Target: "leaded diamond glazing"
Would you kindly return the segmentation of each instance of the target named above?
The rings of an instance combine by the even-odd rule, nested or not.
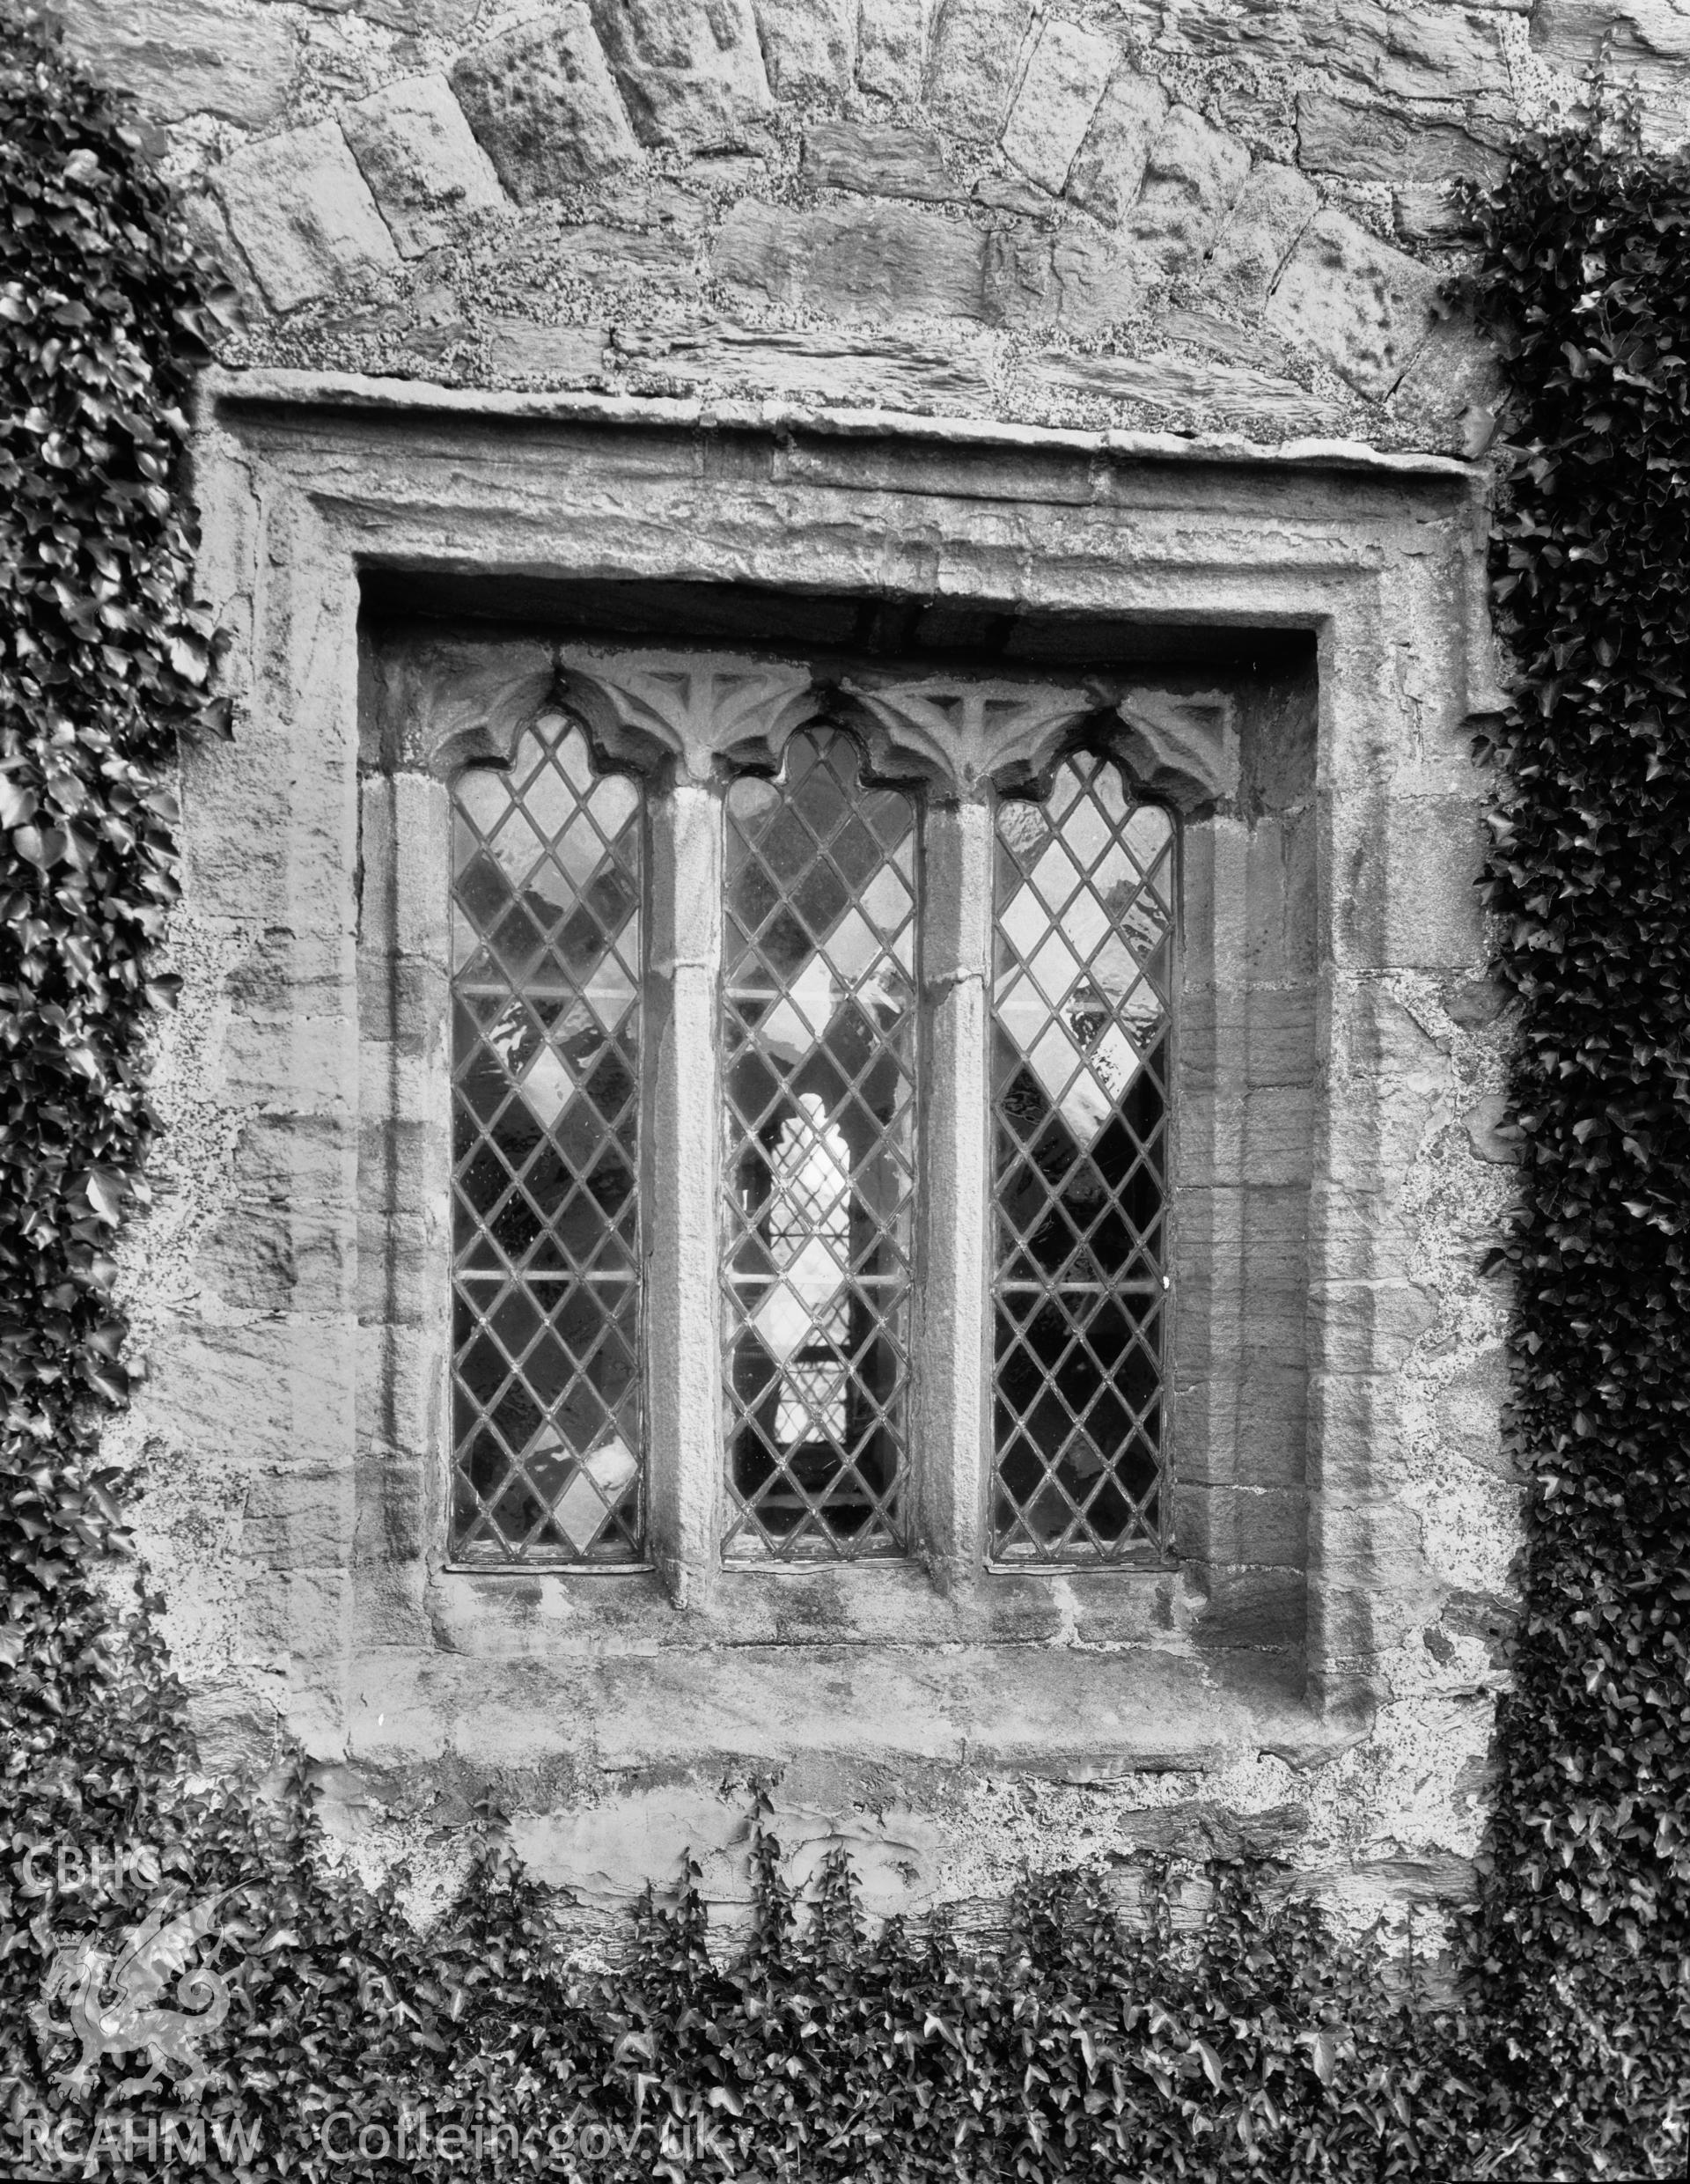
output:
[[[1168,1063],[1173,974],[1175,835],[1166,811],[1133,801],[1114,763],[1079,752],[1060,766],[1045,801],[1004,800],[999,806],[996,847],[993,1085],[996,1209],[996,1446],[991,1553],[1000,1562],[1106,1563],[1162,1537],[1163,1396]]]
[[[907,795],[860,783],[857,748],[848,735],[821,729],[792,739],[779,782],[742,776],[729,790],[722,1030],[728,1092],[724,1269],[730,1502],[727,1552],[740,1558],[857,1557],[902,1551],[917,1054],[915,1005],[917,896],[915,805]]]
[[[468,768],[453,788],[452,989],[453,1125],[453,1552],[467,1560],[529,1563],[624,1563],[641,1555],[643,1487],[639,1371],[638,1144],[643,819],[640,789],[628,777],[596,773],[583,733],[555,717],[521,738],[508,769]]]

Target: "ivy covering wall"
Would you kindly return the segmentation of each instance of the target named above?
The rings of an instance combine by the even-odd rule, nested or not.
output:
[[[211,621],[193,600],[185,408],[217,289],[119,112],[70,74],[40,29],[0,6],[0,1365],[6,1405],[0,1517],[0,2162],[117,2178],[459,2175],[569,2177],[937,2178],[1667,2176],[1683,2169],[1690,2086],[1690,1732],[1686,1217],[1690,1203],[1690,186],[1682,165],[1570,139],[1523,144],[1483,216],[1485,298],[1509,335],[1517,414],[1495,531],[1497,608],[1520,667],[1519,704],[1488,739],[1496,788],[1488,886],[1520,1011],[1521,1216],[1499,1251],[1517,1284],[1515,1440],[1531,1474],[1523,1617],[1498,1737],[1495,1820],[1450,2002],[1241,1864],[1143,1869],[1135,1920],[1084,1874],[1029,1884],[994,1946],[862,1922],[842,1863],[799,1906],[760,1836],[755,1930],[711,1948],[694,1877],[638,1919],[623,1968],[586,1975],[560,1961],[547,1895],[516,1868],[486,1807],[463,1900],[427,1937],[324,1860],[302,1771],[267,1788],[205,1783],[145,1599],[113,1608],[125,1541],[97,1436],[125,1393],[110,1244],[143,1185],[145,1026],[169,993],[150,967],[174,891],[167,781],[174,738],[217,730],[205,692]],[[134,2091],[142,2052],[77,2053],[91,1928],[110,1951],[158,1905],[207,1919],[180,1946],[216,1975],[189,2005],[218,2010],[209,2085]],[[121,1863],[136,1842],[157,1851],[157,1870]]]
[[[1524,144],[1484,212],[1483,302],[1505,339],[1516,413],[1491,555],[1497,622],[1518,669],[1517,705],[1488,741],[1496,781],[1487,893],[1503,930],[1499,967],[1519,996],[1521,1041],[1512,1099],[1525,1164],[1523,1207],[1503,1253],[1516,1281],[1511,1435],[1531,1475],[1513,1693],[1503,1704],[1480,1935],[1487,2007],[1513,2032],[1504,2067],[1525,2114],[1551,2120],[1578,2106],[1623,2140],[1628,2112],[1685,2117],[1690,2092],[1690,166],[1581,135]]]

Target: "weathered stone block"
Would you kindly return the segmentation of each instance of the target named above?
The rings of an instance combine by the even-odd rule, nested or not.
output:
[[[1374,101],[1356,102],[1310,89],[1298,94],[1297,115],[1300,162],[1308,171],[1393,184],[1440,181],[1458,173],[1495,180],[1506,165],[1506,151],[1500,131],[1427,117],[1410,109],[1394,109]]]
[[[1406,242],[1444,246],[1476,239],[1479,231],[1474,217],[1440,184],[1412,184],[1392,191],[1392,222],[1396,233]]]
[[[976,350],[947,349],[889,336],[856,338],[806,328],[797,332],[752,331],[723,327],[650,345],[651,368],[682,380],[710,382],[726,387],[746,386],[764,393],[893,408],[980,412],[990,405],[991,386],[987,360]]]
[[[1106,90],[1070,168],[1066,185],[1066,195],[1108,224],[1120,224],[1137,197],[1152,146],[1168,114],[1169,99],[1156,80],[1125,70],[1115,77]]]
[[[355,996],[349,986],[336,992],[325,981],[322,989],[303,995],[296,1015],[234,1020],[227,1030],[222,1057],[222,1091],[231,1103],[291,1100],[301,1108],[327,1114],[350,1101],[356,1092],[356,1057],[348,1024]],[[305,1004],[320,1001],[337,1012],[319,1014]]]
[[[1315,1283],[1310,1292],[1308,1306],[1312,1350],[1326,1373],[1390,1373],[1401,1368],[1414,1343],[1436,1323],[1438,1305],[1436,1294],[1405,1281]]]
[[[1601,61],[1610,82],[1632,85],[1647,92],[1683,100],[1685,64],[1690,62],[1690,19],[1679,0],[1538,0],[1531,19],[1531,43],[1553,65],[1581,77]]]
[[[927,64],[925,100],[936,118],[961,136],[976,140],[995,140],[1003,129],[1021,63],[1022,47],[1032,13],[1031,0],[937,0]]]
[[[503,208],[506,202],[497,178],[443,76],[429,76],[397,82],[343,110],[341,126],[402,256],[415,257],[447,240],[462,216]]]
[[[701,148],[739,146],[769,118],[773,102],[749,0],[591,0],[592,18],[640,138],[648,145]]]
[[[256,15],[239,0],[60,0],[54,11],[64,25],[66,48],[99,84],[134,93],[145,114],[169,121],[202,111],[250,128],[261,128],[280,115],[298,60],[297,34],[286,18],[268,11]]]
[[[672,297],[694,287],[695,236],[685,229],[642,230],[591,221],[561,230],[549,240],[545,266],[547,276],[564,276],[569,282],[606,287],[657,279]]]
[[[208,188],[185,194],[180,202],[185,222],[195,245],[222,267],[237,292],[238,308],[243,319],[263,309],[261,295],[236,243],[222,205]]]
[[[1510,1377],[1506,1357],[1499,1345],[1479,1349],[1441,1385],[1435,1400],[1434,1409],[1444,1452],[1465,1458],[1495,1476],[1510,1482],[1519,1478],[1519,1466],[1503,1441],[1501,1427],[1502,1411],[1510,1396]]]
[[[732,208],[714,244],[714,270],[727,287],[784,305],[805,304],[845,320],[922,316],[980,318],[982,312],[982,235],[936,216],[899,207],[877,208],[867,213],[829,209],[801,212],[747,201]]]
[[[430,32],[450,36],[466,28],[477,14],[482,0],[304,0],[304,4],[321,12],[342,14],[355,13],[393,28],[413,33]]]
[[[887,99],[912,104],[920,99],[925,71],[927,40],[934,0],[860,0],[857,31],[856,79],[863,89]]]
[[[1480,961],[1483,953],[1480,906],[1475,885],[1481,858],[1481,828],[1476,803],[1465,798],[1444,798],[1393,801],[1385,837],[1357,875],[1359,893],[1347,902],[1335,924],[1342,954],[1359,954],[1371,944],[1377,945],[1383,966],[1442,968]]]
[[[349,1557],[352,1521],[346,1471],[341,1466],[319,1460],[297,1466],[267,1463],[253,1468],[242,1516],[241,1541],[243,1552],[266,1569],[274,1570],[322,1570],[345,1563]]]
[[[1257,417],[1292,432],[1318,432],[1330,423],[1332,412],[1297,383],[1226,364],[1213,364],[1172,353],[1143,357],[1062,356],[1047,357],[1032,368],[1044,385],[1068,387],[1115,400],[1140,401],[1157,407],[1237,418]]]
[[[765,68],[773,89],[784,101],[842,98],[851,87],[855,68],[857,30],[857,0],[753,0]]]
[[[1236,1086],[1305,1085],[1313,1081],[1318,1004],[1312,982],[1302,985],[1283,983],[1217,990],[1187,985],[1180,998],[1179,1097],[1194,1097]]]
[[[966,201],[967,188],[949,174],[943,163],[937,139],[924,131],[882,123],[829,121],[810,124],[805,130],[800,166],[800,180],[817,188],[834,188],[928,202]]]
[[[1179,1482],[1173,1489],[1175,1537],[1180,1553],[1209,1563],[1302,1570],[1306,1547],[1306,1495],[1300,1488],[1221,1487]]]
[[[1440,282],[1436,273],[1379,240],[1344,215],[1326,209],[1317,215],[1287,260],[1269,298],[1266,317],[1270,327],[1326,360],[1358,392],[1378,400],[1389,393],[1430,331],[1437,314]]]
[[[1204,57],[1245,55],[1312,60],[1329,66],[1341,65],[1347,55],[1357,55],[1356,66],[1372,66],[1387,33],[1386,0],[1300,0],[1290,7],[1276,0],[1182,0],[1179,16],[1179,40]],[[1161,29],[1161,0],[1150,0],[1137,18],[1150,37]],[[1153,8],[1156,18],[1145,20]]]
[[[489,357],[491,372],[499,379],[533,377],[571,383],[599,376],[605,369],[607,330],[605,327],[550,326],[503,316],[490,321]]]
[[[1058,326],[1074,334],[1093,334],[1128,316],[1139,298],[1143,285],[1129,257],[1116,238],[1104,239],[1079,231],[1020,226],[996,231],[988,239],[985,257],[986,313],[993,323],[1011,327]],[[1082,370],[1115,360],[1067,358],[1061,360]]]
[[[1138,195],[1122,224],[1148,273],[1172,280],[1192,272],[1211,245],[1221,222],[1240,190],[1249,169],[1249,154],[1241,143],[1215,128],[1189,107],[1172,107],[1150,150]]]
[[[1471,6],[1450,0],[1401,6],[1393,0],[1300,0],[1292,7],[1275,0],[1182,0],[1177,20],[1179,42],[1208,58],[1265,57],[1283,65],[1312,65],[1391,95],[1422,99],[1507,99],[1510,86],[1497,26],[1503,11],[1531,12],[1531,0],[1481,0]],[[1153,2],[1152,35],[1172,16]]]
[[[364,1326],[438,1329],[443,1300],[441,1270],[451,1256],[451,1211],[444,1198],[452,1156],[449,1129],[445,1124],[432,1132],[417,1126],[370,1125],[361,1134],[360,1158],[370,1176],[427,1174],[440,1180],[439,1203],[393,1211],[387,1204],[363,1206],[359,1219],[355,1307]],[[417,1166],[369,1166],[371,1162],[403,1159]],[[440,1057],[436,1055],[434,1075],[440,1078]]]
[[[230,1177],[234,1201],[209,1228],[201,1246],[200,1265],[209,1287],[236,1310],[331,1313],[345,1306],[347,1263],[353,1224],[348,1196],[345,1137],[337,1125],[320,1118],[254,1115],[244,1121]]]
[[[1202,295],[1249,316],[1260,313],[1282,265],[1319,207],[1319,193],[1308,179],[1290,166],[1259,160],[1252,168],[1218,233],[1201,281]]]
[[[345,283],[398,270],[401,261],[338,124],[325,121],[235,150],[217,175],[217,186],[232,229],[274,309],[286,312]]]
[[[1392,5],[1378,77],[1379,87],[1389,96],[1419,99],[1482,99],[1502,106],[1512,102],[1512,87],[1502,40],[1500,12],[1487,8],[1443,4],[1412,6]]]
[[[1473,1151],[1478,1158],[1496,1165],[1517,1165],[1522,1159],[1522,1143],[1507,1096],[1501,1093],[1486,1094],[1467,1114],[1464,1122]]]
[[[1306,1633],[1307,1587],[1301,1570],[1221,1565],[1196,1566],[1206,1585],[1209,1602],[1197,1627],[1198,1644],[1205,1647],[1291,1650],[1302,1646]]]
[[[1002,143],[1007,157],[1044,188],[1060,194],[1100,101],[1116,59],[1115,48],[1108,41],[1062,19],[1046,21],[1011,109]]]
[[[1438,321],[1400,381],[1391,401],[1399,417],[1422,424],[1428,444],[1475,458],[1483,452],[1494,434],[1504,392],[1497,355],[1469,319],[1453,318]]]
[[[463,55],[452,71],[452,86],[506,190],[521,205],[551,197],[637,158],[639,147],[622,107],[584,0],[576,0],[555,15],[519,26]]]
[[[1172,1371],[1177,1476],[1191,1484],[1240,1482],[1259,1487],[1294,1487],[1302,1484],[1306,1467],[1308,1436],[1307,1374],[1300,1352],[1290,1361],[1265,1356],[1254,1349],[1187,1369],[1179,1337],[1176,1336]]]
[[[267,1320],[239,1326],[179,1325],[151,1360],[147,1404],[171,1422],[171,1439],[188,1454],[224,1462],[233,1457],[254,1467],[263,1461],[291,1462],[324,1455],[333,1461],[347,1443],[355,1393],[351,1330],[344,1326]]]

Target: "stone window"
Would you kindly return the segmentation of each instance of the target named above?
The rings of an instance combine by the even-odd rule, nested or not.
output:
[[[946,672],[818,646],[783,658],[609,641],[563,643],[551,687],[501,729],[450,746],[452,1261],[450,1555],[466,1570],[649,1566],[647,1472],[712,1511],[713,1550],[731,1567],[932,1558],[939,1467],[969,1554],[1003,1570],[1157,1564],[1179,1546],[1172,1492],[1170,1215],[1183,821],[1207,845],[1236,771],[1240,701],[1222,683],[1194,697],[1096,665],[1062,681],[961,654]],[[669,943],[708,971],[709,1039],[649,1068],[645,894],[652,886],[671,903]],[[661,1383],[714,1319],[721,1341],[719,1434],[649,1435],[643,1385]],[[688,1295],[650,1293],[641,1269],[682,1202],[712,1190],[716,1218],[687,1231]],[[1216,1339],[1211,1266],[1192,1261],[1182,1348]],[[693,1113],[693,1134],[650,1139],[641,1117],[672,1098]],[[946,1036],[944,1013],[959,988],[981,1004]],[[797,617],[796,606],[745,599],[744,619]],[[1209,1180],[1184,1178],[1198,1236]],[[945,1393],[968,1383],[966,1408],[944,1423]],[[1259,765],[1266,731],[1246,722],[1248,754]]]
[[[204,1306],[165,1299],[143,1429],[211,1467],[239,1428],[253,1658],[286,1665],[303,1717],[367,1722],[384,1749],[505,1751],[707,1770],[804,1752],[988,1755],[1062,1769],[1181,1765],[1207,1752],[1334,1746],[1420,1603],[1399,1453],[1419,1426],[1406,1364],[1434,1312],[1402,1147],[1433,1110],[1418,1022],[1480,962],[1467,717],[1488,702],[1478,500],[1460,465],[1317,451],[1298,458],[868,419],[823,427],[547,397],[475,398],[303,385],[287,377],[209,383],[202,467],[209,595],[246,636],[233,743],[184,757],[184,831],[202,942],[228,969],[216,1094],[242,1136],[239,1217],[264,1243],[208,1268]],[[543,1328],[510,1258],[474,1260],[504,1217],[583,1316]],[[828,778],[854,812],[885,795],[879,881],[819,810]],[[823,979],[878,997],[857,1022],[816,1030]],[[759,1099],[755,1053],[778,1038],[794,1055],[791,1097]],[[533,933],[500,908],[514,866],[548,906]],[[503,1403],[497,1450],[472,1451]]]

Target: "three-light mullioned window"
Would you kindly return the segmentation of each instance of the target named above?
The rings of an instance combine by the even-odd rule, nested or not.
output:
[[[948,1209],[922,1204],[924,995],[946,979],[924,932],[922,787],[871,779],[854,736],[824,725],[790,737],[777,774],[742,772],[724,795],[718,1052],[720,1058],[721,1556],[731,1564],[840,1562],[917,1552],[920,1252],[944,1249]],[[453,783],[452,1552],[462,1561],[500,1566],[629,1564],[645,1551],[641,1202],[665,1189],[641,1146],[644,901],[652,876],[643,783],[597,762],[580,728],[553,715],[520,739],[509,766],[466,768]],[[993,1415],[982,1455],[981,1548],[998,1566],[1109,1564],[1165,1543],[1168,1130],[1177,904],[1175,823],[1110,758],[1083,748],[1063,756],[1038,792],[997,799],[989,990],[990,1297]]]

